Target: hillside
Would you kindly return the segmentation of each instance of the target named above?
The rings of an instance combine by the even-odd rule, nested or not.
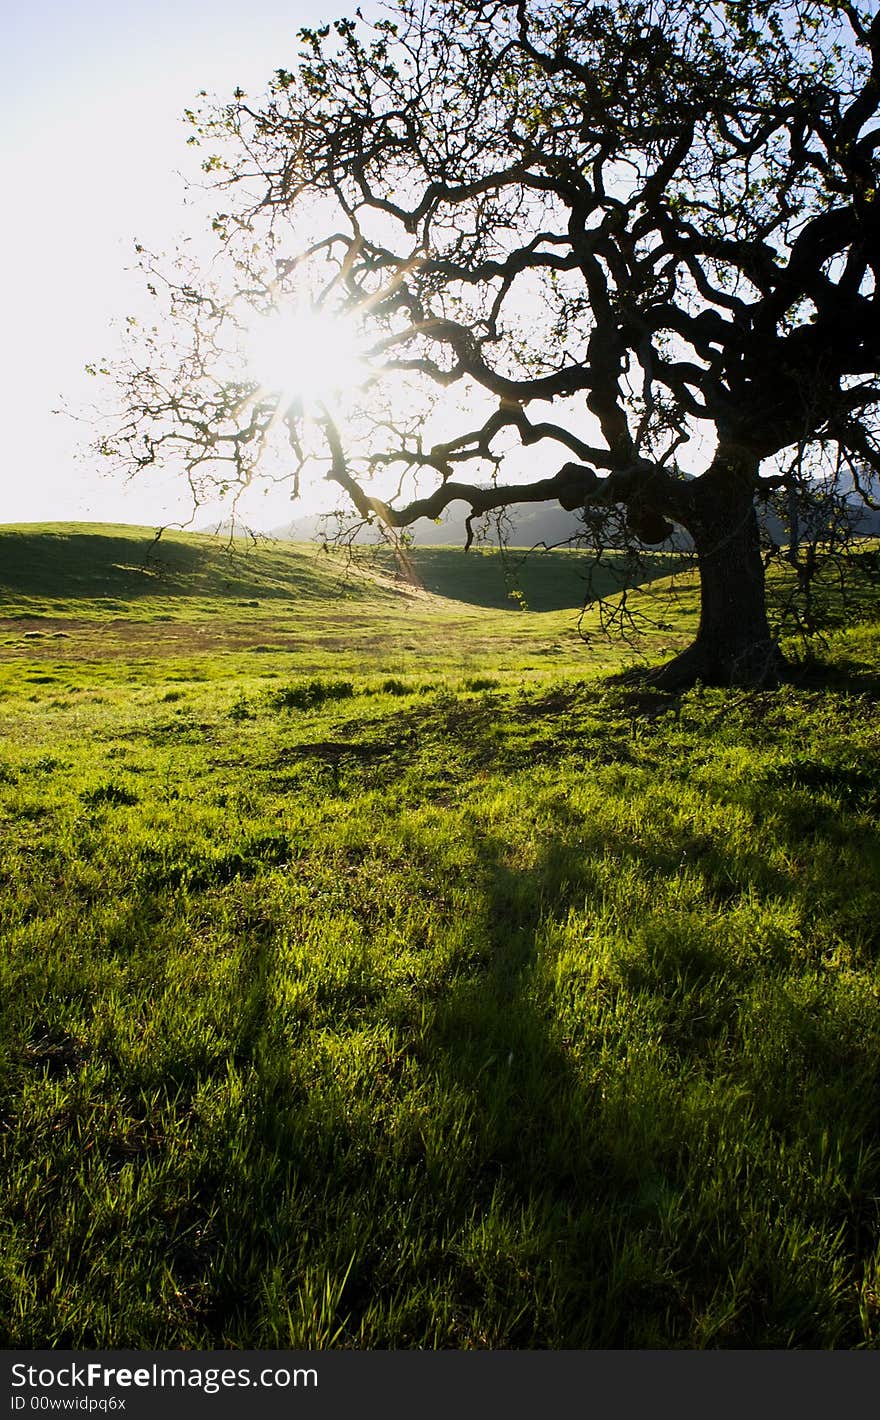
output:
[[[670,559],[655,555],[641,568],[632,568],[614,553],[594,573],[585,554],[563,550],[526,550],[478,547],[465,554],[460,547],[415,548],[401,561],[385,548],[356,548],[351,556],[324,552],[317,545],[300,545],[269,538],[224,538],[202,533],[164,532],[158,540],[153,529],[95,524],[47,524],[0,527],[0,596],[8,605],[69,603],[77,599],[130,602],[154,598],[218,598],[232,604],[241,599],[316,601],[346,596],[361,601],[386,601],[425,590],[444,598],[479,606],[516,610],[523,604],[536,611],[580,608],[591,596],[616,592],[625,579],[650,580],[669,571]]]
[[[531,587],[547,610],[537,614],[510,597],[501,560],[479,554],[463,566],[460,550],[439,555],[430,573],[434,591],[423,590],[411,566],[403,577],[390,561],[333,558],[316,548],[269,542],[226,542],[205,535],[168,532],[157,542],[152,529],[94,525],[44,525],[0,528],[0,659],[122,660],[138,667],[188,656],[272,657],[275,664],[294,654],[303,667],[356,666],[364,660],[392,669],[403,661],[480,664],[489,651],[517,663],[525,656],[569,655],[574,665],[584,658],[577,625],[584,593],[579,564],[572,558],[546,559],[535,567]]]
[[[93,524],[37,524],[0,527],[0,597],[21,609],[22,604],[67,605],[76,600],[133,603],[146,599],[216,599],[233,604],[242,599],[326,601],[344,590],[349,597],[379,599],[393,595],[387,586],[321,556],[317,549],[246,539],[231,541],[202,534],[164,531],[158,539],[154,528]]]

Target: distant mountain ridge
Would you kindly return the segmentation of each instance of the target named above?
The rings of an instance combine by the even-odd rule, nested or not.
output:
[[[533,505],[520,505],[505,515],[505,541],[512,547],[524,548],[573,544],[584,537],[584,524],[576,515],[553,503]],[[465,514],[451,513],[436,522],[421,519],[411,530],[415,546],[430,547],[443,546],[464,547],[466,540]],[[326,514],[301,517],[270,531],[268,535],[284,541],[307,542],[334,538],[334,515]],[[851,494],[845,498],[851,528],[859,536],[880,536],[880,510],[871,509]],[[789,531],[784,521],[773,512],[758,506],[759,522],[769,536],[781,546],[789,541]],[[477,532],[484,528],[487,542],[496,542],[491,518],[474,521]],[[672,540],[677,548],[689,546],[689,539],[679,532]],[[361,530],[354,539],[359,542],[375,541],[375,535]],[[807,533],[810,519],[802,516],[802,532]],[[612,538],[608,546],[616,545]]]
[[[567,542],[583,533],[583,526],[577,517],[556,504],[549,503],[530,507],[520,506],[507,516],[510,530],[506,538],[512,545],[528,547],[545,543],[549,546]],[[411,530],[417,546],[464,546],[466,539],[465,512],[445,514],[438,522],[422,519]],[[304,515],[270,531],[269,535],[287,541],[320,541],[324,535],[333,538],[334,514]],[[494,541],[492,521],[479,520],[475,527],[486,526],[489,539]],[[359,533],[357,541],[372,540],[364,533]]]

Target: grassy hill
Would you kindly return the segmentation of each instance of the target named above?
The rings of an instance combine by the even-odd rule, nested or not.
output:
[[[579,640],[577,610],[501,611],[362,579],[345,600],[337,572],[293,549],[257,549],[246,576],[200,539],[170,539],[162,584],[144,581],[145,533],[103,529],[100,557],[84,529],[3,532],[0,664],[0,1342],[17,1347],[877,1348],[880,1344],[880,979],[877,926],[880,915],[880,635],[875,584],[864,578],[858,616],[815,645],[801,682],[771,694],[698,690],[676,699],[627,690],[605,678],[620,654]],[[659,582],[640,593],[655,622],[642,647],[653,656],[693,628],[695,596],[686,582],[674,611],[659,613]]]
[[[500,609],[545,611],[578,608],[594,596],[614,594],[625,581],[649,581],[668,574],[673,564],[668,556],[654,555],[640,568],[631,568],[619,554],[610,553],[602,566],[590,572],[588,558],[577,552],[476,547],[466,554],[460,547],[414,548],[400,559],[384,548],[355,548],[351,557],[323,553],[317,546],[266,540],[231,539],[167,531],[160,538],[149,528],[82,524],[0,526],[0,605],[49,604],[60,610],[81,598],[100,603],[124,603],[174,599],[217,599],[235,604],[239,599],[326,601],[343,595],[358,600],[385,599],[422,590],[469,604]]]
[[[583,661],[579,622],[586,592],[614,594],[626,569],[613,555],[587,585],[585,558],[566,552],[503,555],[496,550],[424,549],[400,566],[384,551],[332,556],[312,546],[242,540],[229,543],[205,535],[167,532],[159,539],[147,528],[60,524],[0,528],[0,660],[63,650],[65,658],[149,662],[191,654],[299,655],[315,670],[329,663],[356,666],[364,656],[391,668],[413,656],[433,662],[449,657],[459,665],[481,664],[488,650],[513,666],[528,658],[567,655]],[[642,570],[647,580],[667,569],[661,558]],[[609,655],[605,647],[596,651],[599,662]]]
[[[670,575],[678,560],[671,554],[648,555],[640,565],[633,564],[618,552],[608,552],[598,566],[583,550],[476,547],[465,553],[460,546],[410,548],[403,559],[381,549],[367,562],[388,574],[396,572],[410,582],[436,595],[488,608],[527,610],[539,612],[578,608],[598,598],[617,595],[625,585],[644,585]]]
[[[0,527],[0,588],[5,606],[28,607],[35,602],[63,610],[81,599],[100,605],[117,601],[124,612],[132,610],[129,604],[155,600],[217,600],[234,605],[240,599],[326,601],[338,595],[342,585],[352,598],[389,596],[389,590],[371,578],[368,585],[363,576],[319,556],[318,550],[246,540],[227,541],[206,535],[164,531],[159,539],[150,528],[89,524],[39,524]]]

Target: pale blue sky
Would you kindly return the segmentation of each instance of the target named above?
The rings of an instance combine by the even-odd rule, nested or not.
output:
[[[343,0],[81,0],[21,1],[0,25],[0,142],[5,212],[0,224],[0,270],[3,284],[2,399],[3,460],[0,481],[0,523],[73,519],[159,522],[177,512],[173,492],[145,483],[125,487],[97,478],[91,466],[73,459],[83,434],[69,421],[50,415],[62,397],[75,404],[92,393],[82,366],[111,348],[110,319],[124,314],[134,278],[127,273],[135,237],[152,247],[170,247],[186,223],[180,170],[195,167],[180,115],[201,88],[225,97],[238,84],[251,92],[261,90],[275,68],[292,64],[297,49],[296,30],[355,9]]]

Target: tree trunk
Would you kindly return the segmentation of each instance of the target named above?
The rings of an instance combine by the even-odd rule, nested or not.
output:
[[[714,469],[691,487],[692,514],[686,525],[694,540],[700,578],[701,612],[697,638],[690,647],[652,676],[653,682],[662,688],[681,689],[700,681],[715,685],[771,686],[778,684],[784,661],[770,631],[767,619],[764,570],[751,479],[743,478],[740,471],[717,463]]]

